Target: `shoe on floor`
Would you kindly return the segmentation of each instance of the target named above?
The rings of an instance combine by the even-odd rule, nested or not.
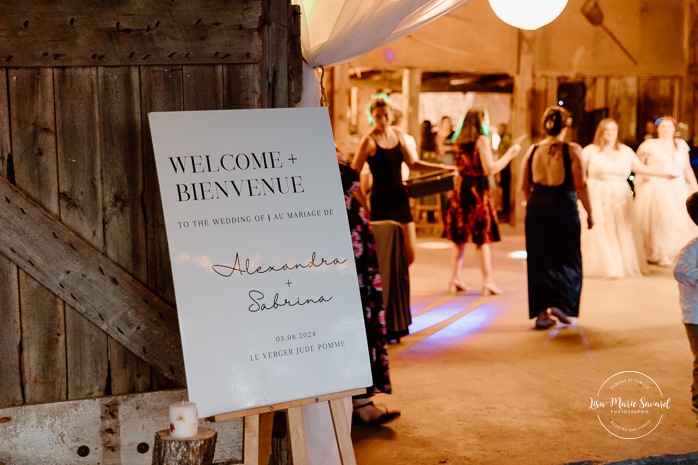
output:
[[[370,402],[361,405],[357,405],[353,407],[354,410],[352,416],[352,420],[354,424],[362,425],[377,426],[387,423],[397,418],[401,415],[401,411],[389,411],[385,406],[382,413],[377,417],[371,420],[365,420],[355,411],[370,405],[375,406],[372,400]]]
[[[542,319],[537,319],[535,323],[534,329],[539,330],[545,330],[550,328],[556,325],[556,321],[552,318]]]

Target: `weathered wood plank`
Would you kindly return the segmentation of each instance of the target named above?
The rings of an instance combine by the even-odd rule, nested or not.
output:
[[[124,0],[105,4],[88,0],[66,0],[59,2],[46,2],[38,0],[3,1],[0,5],[0,61],[12,67],[146,65],[258,63],[262,56],[262,40],[258,30],[262,13],[260,1],[234,0],[210,0],[191,2]]]
[[[637,110],[637,121],[635,126],[637,134],[644,135],[644,125],[646,121],[653,121],[660,116],[667,115],[676,117],[678,109],[675,99],[679,90],[673,78],[653,77],[647,77],[645,78],[636,78],[636,95],[632,96],[636,98]]]
[[[161,299],[146,289],[132,277],[47,213],[5,180],[0,178],[0,229],[3,233],[0,237],[0,251],[57,295],[64,299],[96,325],[113,337],[141,358],[159,369],[165,376],[181,385],[186,385],[176,312]],[[58,349],[51,347],[37,352],[37,356],[48,359],[52,354],[48,351]],[[65,363],[65,357],[60,357],[56,363]]]
[[[104,221],[104,254],[143,284],[147,279],[146,247],[144,228],[144,214],[140,204],[143,190],[142,153],[140,122],[140,87],[137,67],[105,67],[98,70],[100,99],[99,112],[99,131],[101,143],[99,154],[101,160]],[[150,388],[150,366],[112,338],[108,338],[108,346],[111,388],[110,394],[116,395],[143,392]]]
[[[48,69],[13,69],[8,71],[12,151],[16,184],[44,209],[57,216],[58,210],[58,200],[53,81],[53,72]],[[29,403],[49,402],[66,399],[65,322],[63,302],[22,270],[19,274],[22,334],[22,371],[24,390],[24,402]],[[13,221],[10,227],[4,227],[2,237],[9,238],[16,226]]]
[[[165,68],[157,67],[148,67],[141,70],[142,99],[141,103],[142,113],[142,125],[144,129],[143,146],[144,168],[144,178],[149,181],[144,187],[144,201],[146,217],[146,233],[148,248],[147,252],[148,262],[148,286],[168,302],[174,303],[175,298],[168,246],[165,228],[164,216],[162,208],[149,124],[147,116],[149,112],[164,111],[183,111],[183,90],[182,67]]]
[[[11,154],[10,135],[9,106],[8,98],[7,70],[0,68],[0,175],[11,181],[9,182],[14,182],[13,161]]]
[[[224,65],[224,108],[229,109],[248,109],[261,108],[262,103],[261,90],[261,70],[259,65],[241,65]]]
[[[214,65],[216,66],[187,66],[183,67],[183,109],[187,111],[208,110],[219,110],[223,108],[223,77],[222,66]]]
[[[303,88],[302,69],[303,59],[302,61],[301,32],[301,15],[300,6],[293,4],[291,15],[292,15],[291,22],[290,38],[291,44],[289,48],[291,55],[290,80],[291,78],[291,94],[290,99],[292,104],[298,103],[301,100]]]
[[[59,175],[59,203],[61,215],[61,222],[99,251],[103,250],[104,243],[102,222],[101,177],[100,159],[97,155],[100,144],[99,138],[97,68],[56,68],[54,72],[54,84],[57,131],[57,148]],[[79,399],[106,395],[108,372],[107,335],[77,311],[67,305],[66,310],[66,345],[68,376],[68,399]]]
[[[282,1],[276,0],[264,0],[263,17],[263,31],[262,36],[264,53],[261,64],[261,73],[262,79],[261,92],[262,108],[280,108],[289,107],[291,103],[289,97],[290,43],[289,38],[290,2],[286,0]]]
[[[621,142],[634,147],[637,132],[638,98],[638,79],[635,77],[625,77],[623,78],[609,78],[607,88],[609,116],[617,121],[619,126],[619,135]]]
[[[56,154],[53,73],[51,69],[10,69],[8,73],[10,104],[10,122],[12,145],[12,152],[14,160],[16,184],[36,202],[52,214],[58,215],[58,200]]]
[[[4,256],[0,255],[0,342],[0,374],[0,407],[23,404],[21,369],[20,344],[21,340],[21,326],[19,308],[18,270],[16,266]],[[0,176],[13,182],[14,176],[13,160],[11,156],[9,114],[7,87],[7,73],[3,68],[0,72]]]
[[[187,397],[186,390],[171,390],[140,394],[100,398],[0,409],[0,462],[16,465],[50,464],[55,465],[103,465],[107,464],[150,465],[152,456],[155,432],[169,427],[168,405]],[[242,418],[230,421],[214,423],[201,420],[199,426],[215,430],[218,436],[213,463],[240,463],[242,459]]]
[[[183,109],[183,88],[181,67],[148,67],[141,69],[141,125],[143,129],[143,163],[144,183],[143,205],[146,222],[145,229],[147,248],[146,252],[147,262],[147,286],[167,302],[174,306],[175,298],[171,267],[158,181],[147,114],[154,111],[174,111]],[[165,389],[172,387],[167,380],[153,373],[153,388]]]
[[[17,266],[0,254],[0,342],[0,403],[0,407],[23,404],[21,369],[21,327],[19,305],[18,272]]]

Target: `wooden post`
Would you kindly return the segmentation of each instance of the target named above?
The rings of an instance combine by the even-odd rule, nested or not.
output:
[[[417,144],[417,149],[418,155],[421,142],[421,128],[419,118],[419,97],[421,88],[422,76],[422,71],[417,69],[406,69],[403,71],[402,88],[402,92],[404,97],[403,112],[403,128],[406,132],[414,137]]]
[[[199,428],[197,435],[191,438],[181,439],[171,438],[169,430],[163,430],[156,433],[154,443],[152,465],[212,465],[214,457],[217,434],[215,430],[207,428]]]
[[[530,98],[533,86],[534,61],[533,48],[533,31],[518,30],[518,66],[517,73],[514,79],[514,87],[511,132],[516,137],[522,134],[527,134],[531,131]],[[518,215],[523,216],[522,209],[518,209],[518,201],[522,199],[518,188],[520,159],[516,159],[511,162],[511,180],[510,213],[509,221],[512,226],[516,225]],[[527,146],[523,145],[522,150],[526,150]]]
[[[332,70],[331,79],[326,79],[327,94],[332,96],[331,101],[330,114],[335,142],[342,151],[345,156],[349,156],[353,152],[349,138],[349,122],[347,118],[349,107],[350,90],[349,65],[345,64],[336,65]]]

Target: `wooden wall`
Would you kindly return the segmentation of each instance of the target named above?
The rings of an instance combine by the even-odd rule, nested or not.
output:
[[[147,115],[153,111],[208,110],[290,106],[300,98],[300,45],[296,14],[288,1],[264,0],[119,1],[112,5],[85,0],[50,2],[29,0],[0,3],[0,188],[6,208],[0,211],[0,264],[0,407],[142,392],[185,385],[175,311],[175,299]]]
[[[620,138],[626,145],[636,148],[643,139],[645,121],[652,121],[663,115],[677,115],[682,97],[682,79],[675,77],[599,76],[589,76],[576,79],[553,77],[534,77],[533,88],[530,100],[531,124],[530,132],[534,141],[542,137],[540,122],[544,111],[547,106],[556,104],[559,85],[563,83],[584,83],[585,95],[582,103],[587,114],[595,110],[608,109],[608,116],[619,122]],[[579,129],[570,135],[572,140],[580,140]]]

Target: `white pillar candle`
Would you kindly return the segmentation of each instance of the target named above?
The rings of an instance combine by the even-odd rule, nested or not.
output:
[[[171,437],[180,439],[192,437],[196,435],[198,430],[198,412],[196,404],[192,402],[181,401],[170,405],[169,409],[170,427],[170,433]]]

